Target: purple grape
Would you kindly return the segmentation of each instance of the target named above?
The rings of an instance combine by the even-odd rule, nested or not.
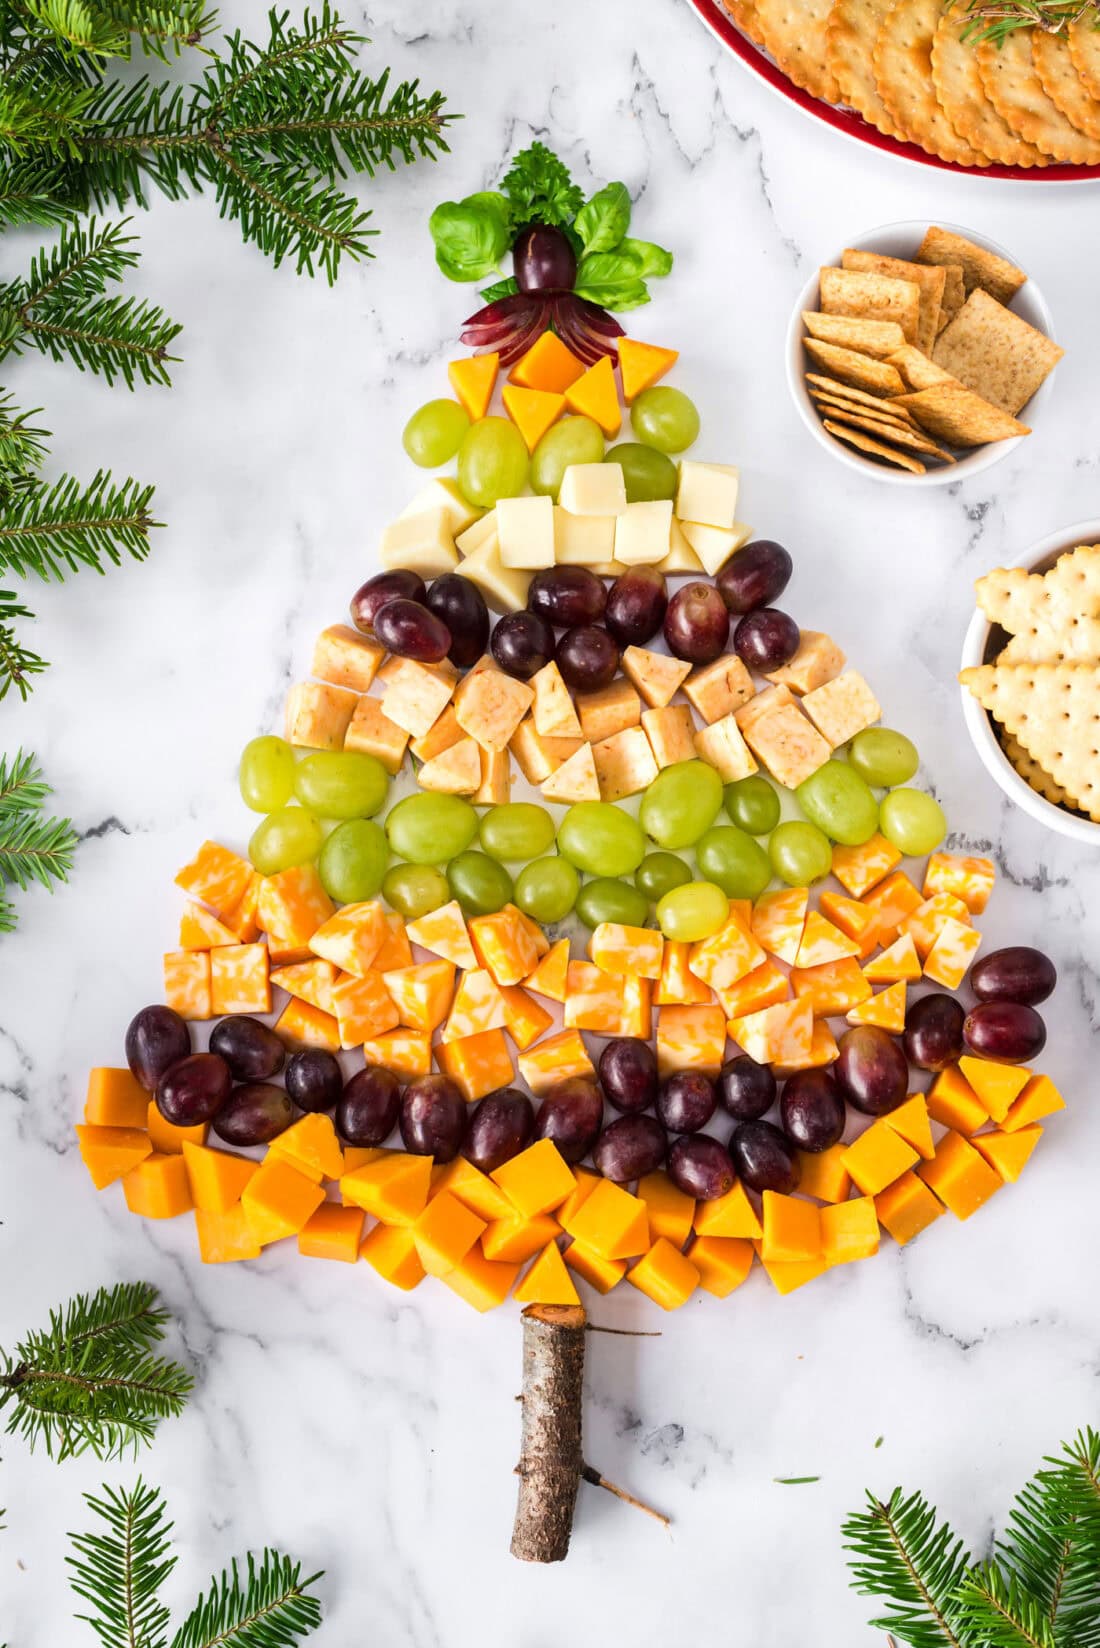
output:
[[[425,606],[449,631],[451,639],[447,657],[459,669],[469,669],[484,653],[488,643],[490,625],[489,612],[481,591],[471,580],[456,573],[447,573],[435,579],[430,586],[424,599]]]
[[[235,1080],[245,1082],[263,1081],[279,1073],[287,1059],[285,1046],[273,1029],[253,1017],[242,1015],[232,1015],[221,1020],[210,1034],[209,1051],[223,1057]]]
[[[837,1142],[843,1134],[846,1117],[845,1106],[834,1079],[826,1068],[812,1068],[797,1072],[787,1079],[780,1101],[780,1115],[783,1128],[792,1144],[802,1150],[814,1153],[824,1151]]]
[[[604,621],[609,632],[620,646],[644,645],[660,632],[668,607],[667,583],[664,574],[651,566],[640,566],[620,575],[610,587]]]
[[[838,1042],[839,1053],[833,1069],[841,1093],[853,1107],[865,1114],[878,1117],[894,1110],[907,1097],[909,1073],[907,1060],[898,1041],[882,1028],[875,1026],[857,1026],[843,1033]]]
[[[721,597],[713,585],[699,581],[693,581],[681,587],[670,600],[664,622],[664,637],[671,653],[681,660],[702,664],[714,661],[725,651],[729,634],[729,615]]]
[[[726,1194],[736,1181],[730,1153],[714,1138],[705,1134],[693,1134],[674,1139],[669,1151],[667,1172],[672,1182],[684,1193],[699,1200],[712,1200]]]
[[[400,1131],[406,1150],[416,1154],[431,1155],[438,1163],[448,1163],[459,1153],[467,1124],[467,1106],[460,1090],[450,1078],[439,1073],[420,1078],[405,1089],[401,1101],[399,1117]]]
[[[1054,965],[1042,951],[1026,946],[1011,946],[993,952],[975,962],[970,973],[970,985],[979,1001],[1007,1001],[1035,1007],[1051,995],[1057,983],[1057,973]]]
[[[181,1016],[167,1006],[153,1005],[141,1009],[131,1021],[125,1036],[125,1053],[130,1070],[142,1087],[152,1093],[166,1070],[191,1053],[191,1038],[188,1026]]]
[[[569,239],[561,229],[555,226],[536,222],[522,228],[512,248],[514,274],[519,292],[572,291],[577,273],[576,253]]]
[[[603,1115],[603,1101],[597,1083],[586,1077],[568,1077],[553,1085],[544,1097],[536,1119],[535,1130],[538,1139],[551,1139],[564,1159],[573,1166],[587,1155],[599,1133]]]
[[[906,1013],[902,1046],[910,1063],[924,1070],[939,1072],[956,1063],[964,1048],[963,1038],[964,1010],[954,997],[941,991],[918,998],[909,1007]]]
[[[232,1084],[230,1070],[224,1059],[215,1054],[205,1052],[186,1056],[169,1067],[160,1078],[155,1091],[156,1105],[164,1119],[174,1126],[192,1127],[211,1120],[229,1097]]]
[[[423,663],[438,663],[447,656],[452,644],[452,637],[449,628],[421,602],[403,598],[395,598],[382,605],[374,616],[374,633],[376,638],[391,654]]]
[[[800,642],[800,628],[791,617],[775,608],[766,607],[755,610],[740,619],[733,636],[733,647],[746,666],[764,675],[777,670],[790,661],[798,649]]]
[[[760,1192],[768,1190],[788,1195],[796,1189],[800,1179],[800,1165],[794,1148],[780,1129],[764,1120],[742,1122],[731,1135],[729,1150],[735,1172],[748,1188]]]
[[[269,1083],[251,1083],[235,1088],[227,1101],[212,1120],[212,1130],[225,1142],[240,1146],[252,1146],[266,1144],[285,1131],[294,1119],[294,1109],[284,1089]]]
[[[375,617],[382,606],[393,599],[402,598],[423,603],[426,593],[426,587],[423,579],[416,573],[405,569],[396,569],[377,574],[365,582],[352,597],[350,609],[353,625],[362,633],[373,636]]]
[[[528,589],[527,608],[555,627],[568,628],[598,623],[604,616],[608,598],[604,581],[587,568],[571,565],[562,565],[538,571],[534,576]]]
[[[518,1154],[531,1142],[535,1129],[535,1118],[531,1102],[527,1095],[514,1088],[507,1088],[486,1096],[473,1108],[469,1121],[462,1154],[483,1173],[489,1173]]]
[[[529,680],[554,658],[555,646],[553,630],[544,618],[532,612],[522,611],[509,614],[500,619],[493,630],[490,645],[493,658],[504,672],[518,679]]]
[[[632,1037],[619,1037],[608,1042],[600,1055],[598,1065],[599,1078],[608,1101],[618,1110],[625,1113],[640,1113],[655,1104],[659,1087],[656,1054],[648,1042]]]
[[[636,1180],[658,1169],[665,1162],[668,1146],[665,1130],[655,1118],[647,1115],[623,1115],[602,1131],[593,1150],[593,1160],[597,1171],[607,1178],[620,1183]]]
[[[343,1074],[337,1058],[326,1049],[315,1048],[302,1050],[293,1054],[288,1062],[284,1079],[288,1094],[299,1108],[308,1112],[324,1112],[332,1110],[340,1099],[344,1083]]]
[[[729,612],[736,616],[742,616],[758,608],[771,606],[787,586],[793,571],[793,561],[786,549],[774,541],[762,540],[748,544],[734,553],[717,572],[715,583]]]
[[[769,1066],[758,1063],[749,1056],[742,1054],[731,1059],[722,1067],[717,1084],[717,1098],[729,1114],[742,1121],[759,1119],[769,1110],[775,1101],[777,1089],[776,1080]]]
[[[565,684],[574,691],[585,693],[599,690],[610,685],[618,671],[620,656],[619,647],[606,630],[591,624],[568,629],[557,644],[556,660]]]
[[[374,1147],[383,1145],[397,1125],[401,1101],[401,1086],[393,1073],[379,1066],[368,1065],[352,1076],[343,1088],[336,1110],[336,1127],[341,1138],[353,1146]]]
[[[662,1124],[672,1133],[697,1133],[709,1122],[714,1113],[716,1102],[714,1083],[701,1071],[685,1069],[673,1073],[662,1083],[657,1103],[657,1114]]]
[[[1046,1029],[1042,1017],[1029,1005],[1014,1002],[996,1000],[979,1003],[966,1017],[963,1029],[964,1041],[972,1053],[997,1061],[1012,1064],[1029,1062],[1039,1055],[1046,1043]]]

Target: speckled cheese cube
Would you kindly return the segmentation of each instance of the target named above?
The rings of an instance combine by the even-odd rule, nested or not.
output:
[[[694,741],[695,728],[690,709],[685,705],[667,705],[663,707],[647,710],[642,715],[642,725],[659,769],[681,762],[694,759],[697,754]]]
[[[831,747],[793,702],[789,705],[782,705],[752,723],[744,732],[745,740],[761,763],[782,786],[793,789],[819,769],[830,757]]]
[[[384,712],[381,699],[364,696],[359,698],[343,741],[343,749],[374,755],[391,774],[396,774],[401,766],[410,735]]]
[[[555,562],[564,565],[581,565],[594,569],[613,562],[616,515],[585,515],[573,514],[559,506],[554,506]]]
[[[621,664],[622,671],[647,705],[652,708],[666,707],[691,671],[689,663],[637,646],[630,646],[622,653]]]
[[[655,565],[664,559],[669,552],[672,514],[671,499],[631,501],[615,521],[614,558],[624,565]]]
[[[734,716],[731,712],[710,725],[694,733],[693,744],[697,755],[715,768],[724,783],[734,782],[757,771],[757,763]]]
[[[388,718],[411,737],[421,738],[433,727],[454,694],[455,682],[453,671],[434,665],[426,665],[410,659],[391,659],[381,673],[385,681],[384,710]]]
[[[730,529],[681,520],[680,525],[682,533],[688,544],[698,557],[703,569],[713,577],[729,557],[751,538],[753,529],[747,525],[735,522]]]
[[[403,516],[386,527],[382,535],[379,556],[383,568],[414,571],[427,580],[455,569],[458,559],[447,509],[438,507],[412,515]]]
[[[522,722],[509,742],[509,750],[515,758],[526,781],[532,784],[540,784],[561,766],[563,762],[578,750],[584,741],[579,737],[546,737],[538,731],[532,714]]]
[[[755,688],[751,675],[741,659],[735,653],[726,653],[710,664],[694,671],[683,683],[684,694],[703,720],[711,724],[734,712],[755,695]]]
[[[574,515],[618,516],[626,510],[627,504],[624,476],[620,464],[599,462],[569,465],[565,468],[559,492],[560,507]]]
[[[786,665],[766,676],[770,682],[786,686],[799,695],[811,692],[839,675],[846,662],[845,654],[826,633],[802,629],[798,649]]]
[[[292,687],[287,697],[286,708],[286,737],[290,744],[320,750],[341,750],[358,701],[356,693],[324,683],[302,682]]]
[[[436,477],[424,484],[397,519],[403,519],[442,509],[450,532],[456,540],[483,517],[479,508],[469,503],[463,494],[456,479],[452,477]]]
[[[780,684],[771,686],[758,692],[735,712],[736,721],[743,734],[747,734],[748,730],[760,720],[780,707],[794,705],[796,700],[788,687]]]
[[[593,745],[592,750],[601,799],[606,802],[614,802],[643,790],[658,777],[658,768],[648,739],[642,727],[630,727]]]
[[[539,570],[553,566],[555,562],[553,504],[548,495],[538,495],[529,497],[502,498],[497,502],[496,510],[500,560],[505,568]]]
[[[680,520],[732,531],[735,523],[739,486],[739,470],[737,466],[706,463],[684,459],[680,462],[676,501],[676,515]]]
[[[834,749],[880,719],[881,709],[871,689],[858,671],[849,670],[807,693],[802,697],[802,707],[826,740]]]
[[[550,738],[581,739],[582,730],[573,702],[557,664],[552,660],[535,674],[530,683],[534,693],[533,716],[535,727],[540,735]]]
[[[571,804],[583,801],[600,799],[600,789],[591,744],[584,742],[544,780],[541,787],[543,796],[548,800]]]
[[[503,752],[534,700],[534,691],[526,684],[492,667],[466,674],[455,692],[455,710],[460,726],[487,750]]]
[[[593,743],[609,738],[624,729],[637,726],[641,716],[641,700],[628,680],[616,680],[605,688],[585,694],[578,694],[575,701],[583,739]]]
[[[348,625],[331,625],[319,635],[315,644],[311,666],[311,673],[322,681],[360,693],[368,692],[384,656],[384,649]]]

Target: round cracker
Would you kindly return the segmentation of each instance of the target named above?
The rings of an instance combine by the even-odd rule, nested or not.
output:
[[[828,65],[838,85],[840,101],[855,109],[861,117],[886,135],[896,139],[903,139],[904,135],[890,117],[879,95],[874,76],[872,54],[879,27],[892,0],[833,0],[826,26],[826,54]]]
[[[723,7],[729,14],[741,32],[761,48],[765,46],[764,38],[757,23],[754,0],[719,0]]]
[[[1075,66],[1092,98],[1100,99],[1100,31],[1095,27],[1091,15],[1087,15],[1070,25],[1068,36],[1070,53]]]
[[[941,0],[896,0],[882,20],[874,48],[873,61],[877,90],[889,114],[908,139],[939,158],[959,165],[977,167],[989,164],[989,158],[965,142],[958,135],[936,97],[931,70],[931,47],[942,12]]]
[[[999,46],[988,40],[981,41],[974,51],[986,93],[1005,122],[1022,137],[1058,161],[1074,164],[1100,164],[1100,141],[1091,138],[1074,126],[1044,91],[1033,63],[1029,29],[1011,31]]]
[[[768,51],[790,80],[819,99],[831,103],[838,102],[839,89],[828,67],[825,48],[825,30],[832,0],[755,0],[756,19]]]
[[[973,19],[951,10],[941,17],[932,45],[931,68],[937,97],[949,120],[960,138],[998,163],[1028,167],[1048,165],[1050,159],[1023,139],[1006,124],[986,95],[975,56],[973,40],[963,40],[962,35]]]
[[[1006,733],[1002,735],[1001,743],[1004,754],[1018,774],[1033,789],[1045,799],[1056,805],[1074,807],[1066,792],[1024,748],[1012,735]]]
[[[1066,38],[1035,27],[1031,32],[1031,44],[1033,63],[1044,92],[1074,126],[1092,139],[1100,139],[1100,104],[1089,91],[1074,63]]]

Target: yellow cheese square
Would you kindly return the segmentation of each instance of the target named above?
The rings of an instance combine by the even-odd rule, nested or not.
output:
[[[848,1199],[851,1187],[851,1179],[842,1159],[846,1147],[841,1141],[820,1152],[799,1152],[800,1170],[799,1189],[803,1194],[828,1203],[841,1203]]]
[[[858,1187],[865,1195],[876,1195],[918,1162],[918,1152],[904,1139],[888,1126],[884,1118],[880,1118],[869,1126],[843,1153],[843,1164]]]
[[[416,494],[398,518],[403,519],[439,509],[443,510],[449,530],[456,540],[484,518],[478,508],[467,501],[455,477],[432,477]]]
[[[613,1261],[633,1257],[645,1252],[651,1243],[646,1203],[610,1180],[601,1178],[591,1192],[562,1226],[570,1236],[604,1259]]]
[[[944,1206],[913,1171],[907,1171],[874,1198],[877,1217],[882,1225],[899,1245],[905,1245],[944,1213]]]
[[[574,515],[614,517],[623,513],[627,507],[625,483],[621,464],[600,462],[568,465],[564,471],[559,492],[559,502],[562,509]]]
[[[821,1212],[813,1202],[802,1198],[765,1190],[762,1197],[763,1227],[761,1258],[769,1261],[796,1262],[815,1258],[822,1250]]]
[[[625,510],[615,518],[614,558],[624,566],[641,565],[655,565],[667,556],[670,546],[672,511],[672,500],[660,499],[629,502]]]
[[[500,560],[504,567],[537,570],[554,566],[555,550],[553,504],[548,494],[499,499],[496,508]]]
[[[618,566],[613,560],[616,514],[598,515],[574,514],[556,504],[554,512],[555,562],[560,565],[582,565],[594,570],[610,565]]]
[[[682,521],[697,523],[730,531],[735,527],[739,486],[739,470],[737,466],[705,463],[681,458],[675,503],[677,517]]]
[[[431,579],[456,569],[458,558],[449,511],[446,507],[435,507],[410,515],[403,515],[383,529],[379,550],[382,568],[412,570],[425,579]]]
[[[385,1280],[404,1291],[411,1291],[423,1280],[425,1273],[417,1252],[411,1228],[378,1223],[368,1234],[360,1247],[360,1256]]]
[[[498,535],[496,528],[496,513],[494,509],[491,528],[477,546],[467,551],[455,570],[478,588],[491,610],[501,614],[524,609],[532,574],[524,570],[504,567],[500,559]]]
[[[738,1180],[724,1196],[697,1203],[694,1225],[697,1235],[710,1237],[758,1239],[763,1235],[761,1222],[742,1184]]]
[[[645,1176],[637,1182],[636,1195],[645,1205],[651,1239],[665,1237],[677,1247],[682,1248],[692,1229],[696,1205],[695,1200],[677,1187],[664,1171],[656,1171]]]
[[[743,546],[751,538],[753,529],[748,525],[735,521],[729,529],[680,519],[679,524],[683,537],[698,558],[703,569],[713,577],[734,552]]]

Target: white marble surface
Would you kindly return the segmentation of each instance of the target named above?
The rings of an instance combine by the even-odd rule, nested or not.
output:
[[[0,738],[36,747],[85,839],[68,893],[23,899],[21,935],[0,942],[0,1344],[69,1292],[120,1275],[155,1280],[181,1324],[171,1343],[197,1370],[197,1398],[140,1463],[168,1491],[182,1550],[172,1592],[187,1597],[231,1551],[271,1541],[326,1569],[324,1643],[414,1648],[524,1648],[670,1639],[843,1648],[875,1639],[846,1583],[838,1526],[867,1486],[924,1485],[979,1547],[1015,1486],[1062,1437],[1096,1416],[1100,1337],[1095,1308],[1097,1116],[1090,1098],[1100,964],[1099,861],[1011,811],[971,755],[953,682],[974,576],[1061,524],[1100,514],[1094,276],[1081,248],[1097,188],[994,185],[892,163],[807,122],[725,57],[681,0],[508,6],[503,0],[378,0],[370,14],[374,58],[444,86],[465,118],[446,163],[383,179],[370,193],[382,233],[377,264],[349,272],[334,292],[270,269],[203,200],[147,214],[139,288],[186,322],[175,389],[128,394],[35,360],[5,372],[21,403],[46,406],[58,461],[85,473],[104,463],[157,480],[161,532],[150,564],[34,594],[43,651],[57,661],[26,709],[4,705]],[[603,1469],[673,1515],[671,1535],[585,1489],[568,1565],[534,1572],[508,1558],[517,1434],[518,1327],[512,1310],[482,1320],[437,1288],[406,1298],[357,1273],[275,1251],[253,1266],[202,1270],[189,1228],[144,1225],[89,1187],[71,1136],[88,1065],[115,1061],[130,1012],[155,994],[177,904],[170,875],[205,833],[243,840],[248,824],[233,781],[241,741],[271,723],[313,635],[371,569],[375,536],[410,488],[397,437],[408,410],[441,388],[469,295],[436,276],[424,225],[432,203],[493,182],[505,157],[536,134],[559,148],[583,182],[621,175],[638,201],[637,229],[676,249],[677,271],[634,328],[682,349],[679,377],[703,411],[702,456],[741,463],[746,517],[798,557],[789,603],[803,621],[833,631],[879,687],[888,718],[915,735],[962,842],[995,853],[1002,871],[986,942],[1036,939],[1063,970],[1044,1063],[1071,1099],[1024,1180],[966,1227],[946,1219],[905,1256],[894,1249],[782,1301],[760,1280],[725,1304],[699,1297],[653,1341],[601,1338],[590,1349],[588,1452]],[[1044,426],[1003,464],[962,487],[910,493],[864,481],[831,461],[800,425],[783,384],[783,334],[792,300],[816,260],[870,227],[903,218],[956,220],[1005,243],[1043,286],[1067,352]],[[84,1524],[80,1489],[134,1473],[84,1462],[58,1469],[11,1441],[3,1448],[0,1633],[22,1648],[90,1642],[63,1583],[64,1530]],[[611,1324],[653,1323],[641,1299],[616,1295],[594,1313]],[[818,1484],[784,1488],[774,1478],[813,1474]]]

